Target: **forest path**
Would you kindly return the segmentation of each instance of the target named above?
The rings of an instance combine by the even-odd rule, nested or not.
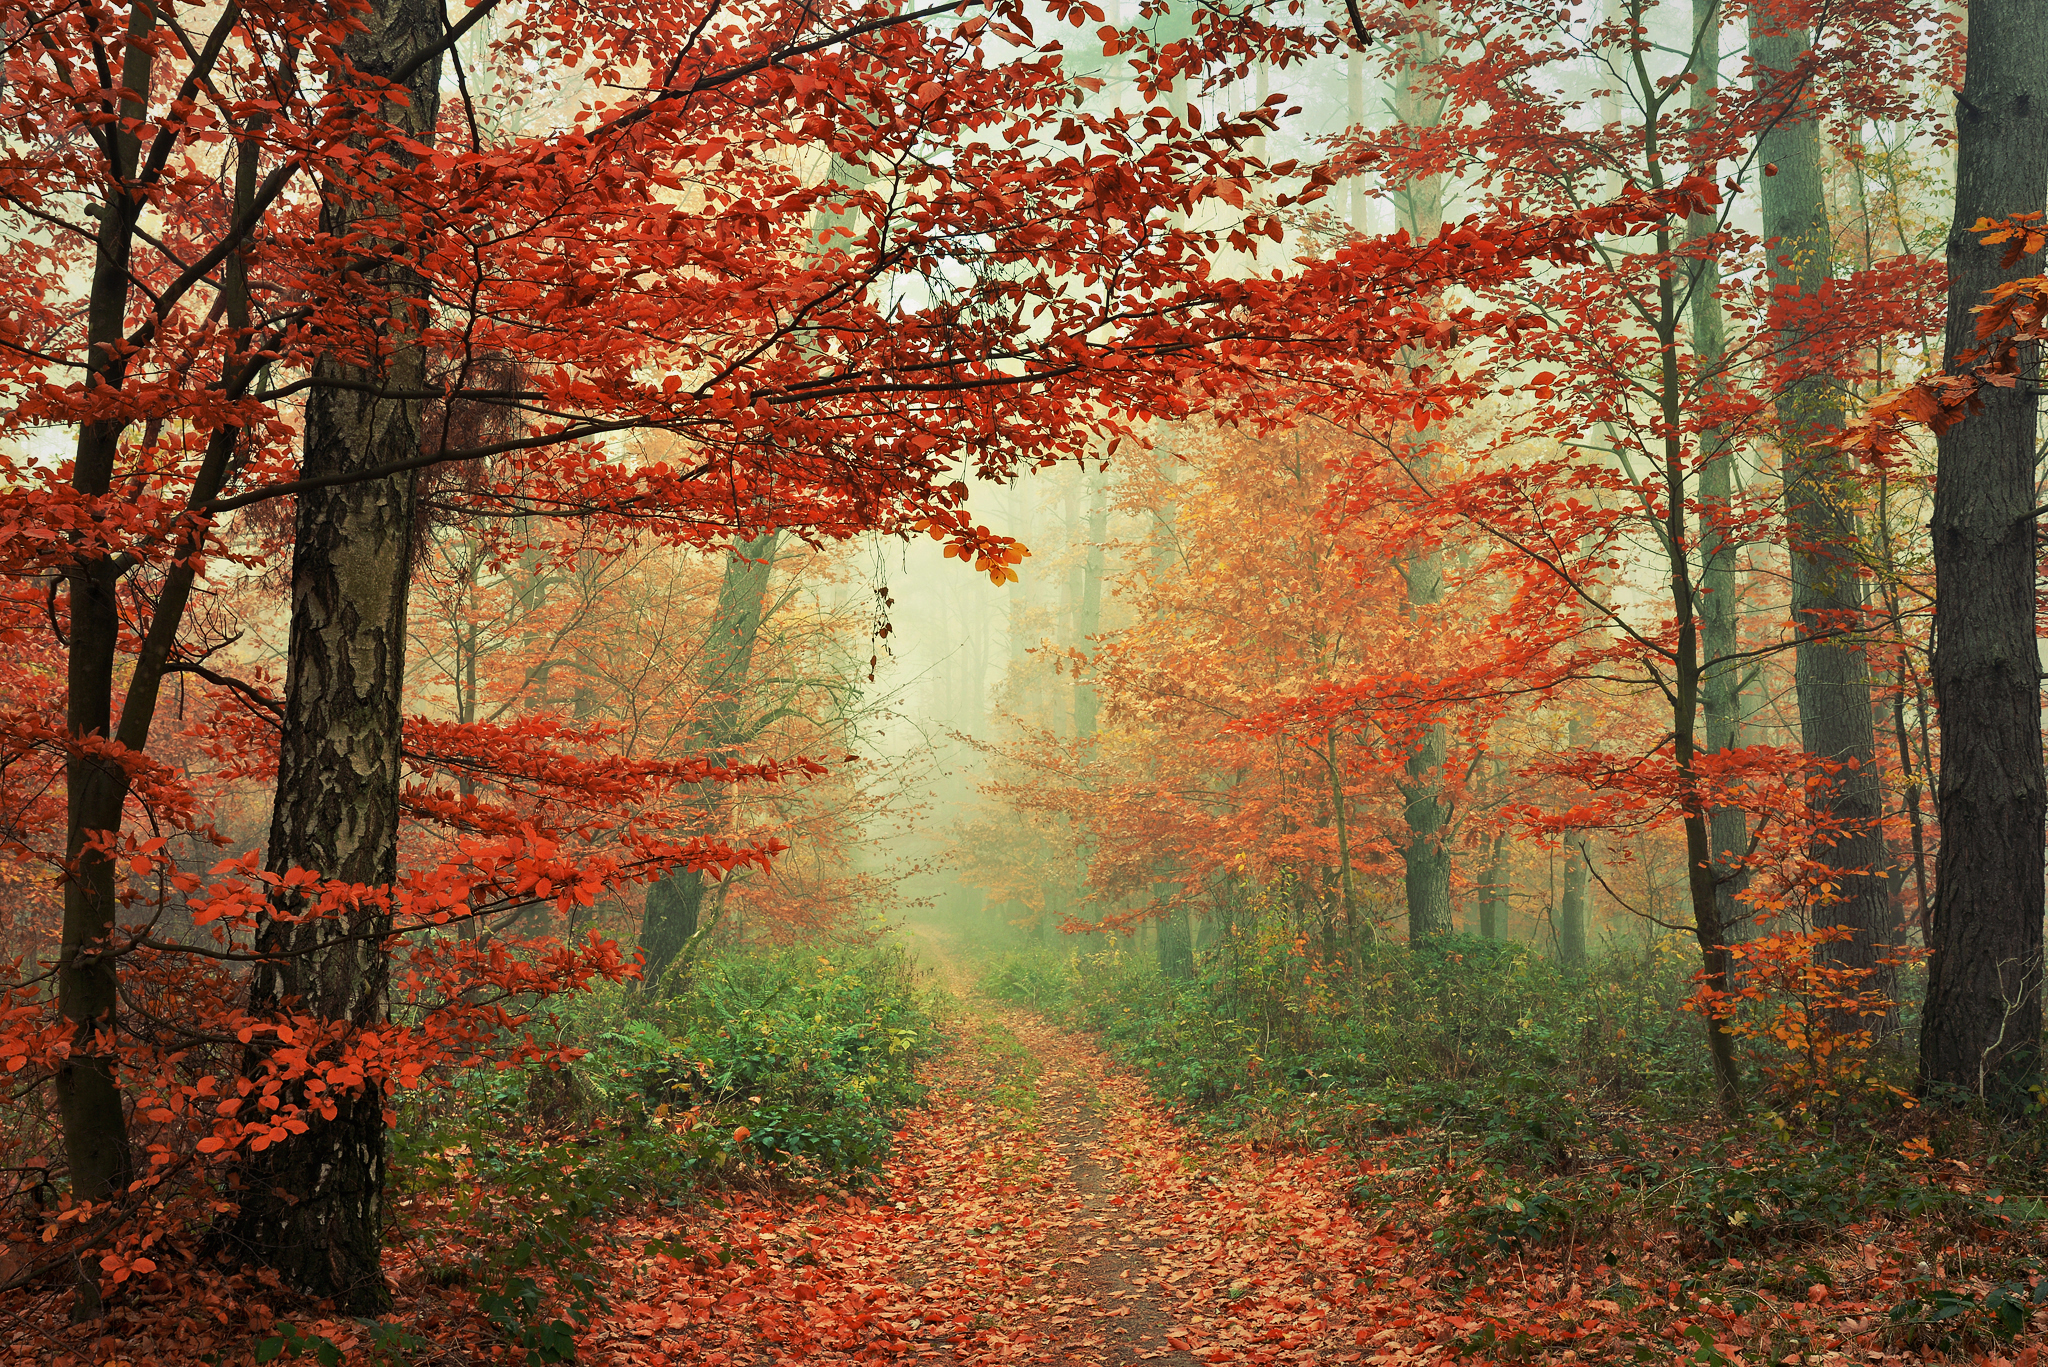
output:
[[[1415,1306],[1429,1277],[1430,1245],[1346,1204],[1357,1166],[1322,1154],[1280,1154],[1199,1143],[1146,1098],[1141,1084],[1084,1036],[976,996],[960,957],[934,933],[913,936],[920,959],[959,1000],[951,1049],[930,1067],[928,1104],[907,1116],[878,1191],[797,1203],[735,1194],[719,1206],[685,1213],[683,1229],[634,1226],[620,1233],[692,1244],[712,1256],[635,1262],[617,1291],[620,1312],[589,1338],[592,1361],[755,1364],[921,1361],[1127,1367],[1131,1364],[1411,1362],[1444,1355],[1459,1324]]]
[[[1128,1126],[1103,1061],[1084,1040],[1048,1023],[1035,1013],[979,1000],[962,959],[936,927],[913,926],[908,933],[924,962],[958,1001],[961,1019],[978,1056],[1014,1067],[1009,1097],[1026,1170],[1037,1180],[1044,1237],[1037,1249],[1044,1277],[1034,1282],[1038,1295],[1020,1301],[1008,1330],[1054,1352],[1040,1360],[1118,1367],[1145,1361],[1191,1365],[1191,1328],[1175,1321],[1174,1286],[1188,1275],[1160,1265],[1173,1247],[1144,1184],[1126,1173],[1114,1135]]]

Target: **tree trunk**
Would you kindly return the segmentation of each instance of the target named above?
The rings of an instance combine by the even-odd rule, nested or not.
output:
[[[1510,845],[1508,833],[1503,829],[1494,836],[1491,847],[1485,887],[1481,890],[1478,933],[1482,939],[1495,940],[1502,938],[1504,924],[1509,904],[1510,885]]]
[[[1697,768],[1701,737],[1702,687],[1709,673],[1701,638],[1703,603],[1694,571],[1692,523],[1687,509],[1701,489],[1689,481],[1692,454],[1684,437],[1688,407],[1680,369],[1681,317],[1686,311],[1674,270],[1659,273],[1653,329],[1661,347],[1657,391],[1661,419],[1662,520],[1657,530],[1667,562],[1669,602],[1677,630],[1668,658],[1672,757],[1683,814],[1689,904],[1702,962],[1702,984],[1710,993],[1727,994],[1732,966],[1715,864],[1710,811],[1716,804]],[[1731,1037],[1722,1018],[1710,1012],[1703,1017],[1720,1106],[1730,1118],[1742,1110],[1740,1077]],[[1653,122],[1645,133],[1642,170],[1653,191],[1665,187],[1665,168]],[[1674,245],[1668,229],[1657,230],[1655,251],[1670,260]],[[1711,45],[1701,40],[1689,57],[1689,65],[1706,66]],[[1702,568],[1708,558],[1712,517],[1701,535]]]
[[[1402,847],[1409,941],[1413,943],[1450,932],[1455,928],[1450,896],[1451,857],[1447,837],[1451,811],[1443,792],[1449,728],[1434,719],[1419,731],[1398,782],[1408,836]],[[1442,121],[1445,100],[1428,87],[1442,53],[1435,0],[1426,0],[1417,8],[1418,28],[1400,37],[1405,53],[1395,76],[1394,108],[1404,127],[1418,132],[1435,127]],[[1445,177],[1433,174],[1404,182],[1393,193],[1399,225],[1416,240],[1432,240],[1443,227]],[[1433,547],[1420,549],[1405,565],[1409,611],[1419,630],[1443,600],[1445,589],[1441,550]],[[1433,428],[1415,434],[1408,458],[1426,480],[1434,464],[1431,453],[1441,434]],[[1404,358],[1412,367],[1441,362],[1439,358],[1417,349]]]
[[[1941,734],[1936,902],[1921,1040],[1921,1074],[1929,1090],[1978,1094],[2009,1114],[2024,1108],[2039,1070],[2042,962],[2044,787],[2036,612],[2036,376],[2039,348],[2023,349],[2019,387],[1985,386],[1975,411],[1940,435],[1932,534],[1937,590],[1934,676]],[[1947,246],[1950,288],[1945,367],[1957,371],[1976,344],[1973,310],[1995,284],[2043,271],[2039,252],[2002,268],[2003,246],[1982,246],[1971,226],[1979,219],[2041,212],[2048,203],[2048,128],[2032,101],[2048,95],[2048,13],[2032,0],[1971,0],[1966,75],[1957,103],[1958,145],[1955,218]]]
[[[119,832],[129,783],[126,770],[73,757],[67,761],[67,851],[75,875],[66,883],[63,930],[56,975],[58,1010],[73,1027],[72,1049],[53,1077],[74,1201],[104,1203],[123,1194],[135,1174],[114,1056],[102,1046],[119,1029],[117,959],[110,951],[116,908],[113,860],[87,836]],[[130,291],[129,258],[141,203],[128,187],[138,168],[139,142],[131,132],[112,131],[109,138],[111,182],[102,206],[87,324],[91,342],[87,389],[120,388],[126,363],[119,348]],[[79,738],[107,734],[120,626],[116,598],[119,573],[101,555],[86,555],[63,577],[69,586],[67,728]],[[197,572],[205,529],[196,523],[184,531],[135,653],[118,721],[110,739],[130,753],[144,752]],[[105,498],[112,488],[125,420],[103,420],[82,425],[73,468],[73,487],[82,494]],[[138,5],[131,12],[121,85],[135,96],[122,102],[123,116],[140,120],[148,111],[155,9]],[[207,507],[218,494],[241,433],[221,426],[210,435],[188,499],[187,509]],[[222,265],[221,306],[226,323],[246,337],[250,319],[247,265],[238,251]],[[232,201],[237,220],[250,214],[256,186],[258,144],[246,126],[237,140]],[[239,397],[263,367],[238,349],[225,358],[220,393]],[[77,1269],[73,1319],[90,1319],[99,1311],[98,1269],[82,1260]]]
[[[1333,728],[1326,735],[1326,766],[1330,781],[1338,859],[1339,891],[1348,935],[1369,944],[1377,938],[1377,929],[1369,919],[1361,919],[1355,892],[1348,813],[1348,795],[1339,746],[1339,733]]]
[[[1194,977],[1193,944],[1189,914],[1185,906],[1177,906],[1158,921],[1158,968],[1162,975],[1174,981],[1186,981]],[[1169,896],[1180,891],[1179,884],[1164,884]]]
[[[1558,961],[1567,968],[1584,968],[1588,959],[1588,898],[1590,875],[1588,847],[1583,833],[1574,832],[1566,837],[1566,860],[1556,928]]]
[[[685,740],[689,756],[725,760],[735,758],[735,749],[750,738],[744,734],[742,700],[764,616],[767,589],[780,536],[772,531],[738,545],[725,566],[715,612],[702,649],[697,677],[703,711]],[[709,879],[703,871],[685,868],[673,871],[647,888],[640,946],[645,955],[642,991],[662,996],[664,977],[699,929]],[[689,804],[705,834],[714,834],[727,804],[727,785],[701,783]]]
[[[1704,752],[1718,753],[1739,747],[1741,725],[1740,582],[1736,566],[1737,544],[1728,530],[1734,493],[1732,444],[1719,425],[1701,426],[1698,491],[1701,514],[1701,648],[1704,670],[1701,686]],[[1697,389],[1694,403],[1709,410],[1725,389],[1720,373],[1726,364],[1724,319],[1718,292],[1721,277],[1718,258],[1701,246],[1688,275],[1689,308]],[[1737,938],[1746,920],[1739,897],[1746,885],[1747,819],[1741,808],[1719,800],[1710,806],[1708,817],[1717,906],[1723,938]],[[1704,123],[1713,117],[1719,94],[1718,60],[1722,27],[1720,0],[1693,0],[1692,113]],[[1697,245],[1715,233],[1718,219],[1711,213],[1690,216],[1687,225],[1687,238]],[[1711,178],[1719,173],[1712,162],[1694,168],[1695,173]]]
[[[1809,799],[1828,828],[1810,845],[1811,858],[1828,871],[1836,900],[1810,908],[1815,926],[1845,926],[1852,938],[1828,947],[1835,965],[1867,971],[1867,985],[1890,996],[1895,976],[1883,959],[1900,938],[1889,894],[1870,674],[1860,633],[1865,603],[1857,553],[1858,539],[1845,459],[1825,441],[1843,426],[1842,408],[1831,376],[1818,373],[1783,385],[1776,398],[1795,629],[1795,683],[1803,748],[1842,768]],[[1800,301],[1818,297],[1830,279],[1832,239],[1824,194],[1820,130],[1809,71],[1800,70],[1813,36],[1800,29],[1772,35],[1769,11],[1751,11],[1750,50],[1760,92],[1778,116],[1758,138],[1758,158],[1777,168],[1760,179],[1763,234],[1769,241],[1776,353],[1794,368],[1811,364],[1815,330],[1829,324],[1798,312]]]
[[[1093,650],[1092,638],[1099,633],[1103,582],[1106,571],[1106,539],[1108,520],[1108,477],[1098,474],[1090,480],[1086,530],[1087,540],[1080,597],[1075,624],[1076,648],[1086,653]],[[1095,685],[1084,680],[1076,683],[1073,703],[1074,735],[1086,740],[1095,734],[1099,709],[1099,695]]]
[[[425,383],[425,355],[416,340],[423,322],[424,290],[404,261],[408,234],[396,204],[347,200],[332,192],[323,210],[324,230],[386,243],[392,259],[365,276],[386,298],[363,303],[390,315],[379,330],[389,348],[380,366],[361,367],[327,356],[316,366],[316,379],[344,382],[350,389],[315,385],[306,407],[303,476],[358,478],[298,495],[285,704],[267,868],[276,873],[298,868],[377,890],[330,919],[264,915],[255,942],[266,958],[251,976],[250,1011],[260,1019],[298,1014],[371,1032],[387,1021],[389,909],[383,893],[397,879],[401,792],[401,731],[407,600],[415,527],[414,474],[367,475],[421,454],[420,403],[377,396],[377,387],[417,392]],[[329,1113],[307,1105],[307,1130],[245,1157],[236,1175],[240,1208],[222,1231],[232,1247],[276,1271],[296,1290],[332,1300],[349,1313],[374,1314],[390,1304],[381,1269],[386,1081],[373,1075],[357,1090],[328,1090]],[[368,30],[349,38],[348,57],[368,76],[394,73],[436,45],[442,26],[441,9],[422,0],[381,0],[365,14]],[[423,62],[407,83],[408,104],[384,101],[378,117],[417,141],[431,142],[436,124],[441,62]],[[274,1064],[262,1037],[245,1055],[244,1076],[261,1080]],[[278,913],[298,912],[297,897],[280,893]],[[290,1101],[307,1104],[305,1092],[288,1088]]]
[[[111,951],[117,911],[114,856],[102,847],[89,847],[92,836],[119,831],[128,784],[125,771],[74,751],[66,762],[67,860],[74,873],[64,883],[64,913],[56,976],[58,1010],[70,1029],[70,1051],[53,1075],[73,1199],[102,1203],[124,1194],[135,1173],[113,1042],[118,1026],[118,960]],[[117,596],[120,572],[102,552],[82,555],[65,576],[68,601],[66,727],[73,742],[111,735],[114,663],[121,632]],[[111,132],[112,183],[102,201],[89,312],[88,392],[121,387],[126,369],[118,349],[130,296],[128,262],[141,201],[127,186],[137,170],[139,143],[131,133]],[[82,424],[74,460],[72,487],[87,497],[106,497],[111,488],[124,423],[109,419]],[[149,40],[155,11],[139,3],[131,11],[121,84],[142,98],[122,101],[123,117],[139,120],[146,115],[151,71]],[[82,1320],[98,1313],[97,1270],[81,1263],[72,1316]]]

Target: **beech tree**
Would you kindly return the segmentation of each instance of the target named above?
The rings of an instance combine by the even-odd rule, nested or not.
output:
[[[722,575],[717,600],[700,649],[696,682],[702,702],[700,716],[691,723],[683,744],[687,753],[707,755],[722,760],[737,758],[736,749],[753,738],[743,720],[744,692],[752,666],[780,534],[772,530],[732,548]],[[649,991],[660,992],[668,969],[698,931],[707,881],[703,870],[680,869],[649,885],[640,943],[645,955],[644,980]],[[717,786],[705,786],[693,806],[707,828],[721,811]]]
[[[1442,720],[1433,719],[1418,731],[1403,790],[1409,838],[1403,850],[1409,940],[1415,942],[1452,930],[1450,806],[1445,787],[1448,733]],[[1448,100],[1436,82],[1444,59],[1441,8],[1432,1],[1416,8],[1416,22],[1399,32],[1397,57],[1390,75],[1398,137],[1419,147],[1428,143],[1443,121]],[[1440,170],[1420,169],[1393,189],[1398,227],[1419,239],[1439,233],[1446,214],[1447,176]],[[1419,622],[1428,622],[1442,609],[1445,587],[1441,548],[1433,543],[1433,530],[1425,525],[1407,563],[1405,578],[1409,608]],[[1425,428],[1401,439],[1400,459],[1416,467],[1425,482],[1433,471],[1438,432]],[[1412,365],[1424,368],[1437,359],[1417,350],[1408,357]]]
[[[1823,184],[1822,129],[1811,33],[1790,11],[1759,4],[1750,10],[1749,39],[1756,99],[1776,115],[1763,123],[1755,153],[1769,171],[1759,179],[1759,200],[1772,289],[1770,323],[1775,335],[1770,373],[1782,475],[1795,626],[1795,684],[1802,745],[1832,767],[1816,804],[1828,817],[1813,854],[1837,884],[1832,905],[1815,909],[1816,924],[1842,924],[1851,936],[1830,946],[1836,962],[1869,973],[1871,988],[1889,995],[1893,976],[1888,965],[1902,938],[1891,906],[1870,673],[1863,634],[1867,628],[1854,483],[1847,456],[1831,443],[1843,425],[1838,364],[1832,363],[1834,245]]]
[[[1096,903],[1068,918],[1068,927],[1123,930],[1158,921],[1161,963],[1178,976],[1190,968],[1186,917],[1193,911],[1221,912],[1251,884],[1286,885],[1323,950],[1334,956],[1383,934],[1366,881],[1404,878],[1411,836],[1404,788],[1418,732],[1433,724],[1434,709],[1412,707],[1413,678],[1443,671],[1464,642],[1455,622],[1423,625],[1401,610],[1407,591],[1396,556],[1413,545],[1414,523],[1404,515],[1333,529],[1320,510],[1346,438],[1325,424],[1258,437],[1240,432],[1179,430],[1173,470],[1131,471],[1117,501],[1146,533],[1107,574],[1125,618],[1102,628],[1084,675],[1101,696],[1101,731],[1087,747],[1029,735],[1005,749],[1012,761],[986,792],[1041,830],[1069,822],[1085,852]],[[1394,670],[1378,707],[1319,708],[1320,694],[1370,661]],[[1463,799],[1472,742],[1462,735],[1445,737],[1447,804]],[[1038,858],[1028,846],[1010,857]]]

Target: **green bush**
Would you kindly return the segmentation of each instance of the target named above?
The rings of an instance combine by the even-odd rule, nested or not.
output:
[[[572,1001],[555,1019],[562,1041],[586,1051],[570,1068],[487,1071],[460,1078],[449,1096],[408,1116],[409,1147],[418,1154],[458,1147],[485,1131],[500,1154],[524,1151],[505,1121],[520,1118],[531,1150],[548,1147],[558,1130],[610,1121],[633,1132],[642,1150],[632,1158],[636,1190],[676,1194],[736,1161],[749,1160],[789,1173],[857,1183],[886,1157],[897,1113],[922,1099],[915,1069],[938,1040],[928,998],[907,955],[887,947],[731,952],[700,963],[685,991],[649,1004],[627,988],[605,987]]]
[[[1953,1284],[1943,1285],[1924,1279],[1912,1285],[1912,1294],[1892,1308],[1889,1315],[1892,1340],[1904,1348],[1966,1353],[1994,1342],[2009,1343],[2024,1332],[2034,1311],[2048,1300],[2048,1277],[2029,1284],[2023,1281],[1992,1285],[1980,1296]]]
[[[915,1065],[933,1050],[937,1037],[927,998],[906,955],[888,947],[829,953],[801,950],[721,957],[701,966],[688,991],[661,1003],[647,1016],[606,1032],[578,1068],[619,1104],[660,1120],[690,1115],[695,1130],[747,1131],[743,1151],[756,1158],[852,1181],[875,1168],[887,1154],[897,1112],[922,1100]]]
[[[1286,909],[1257,900],[1201,952],[1192,980],[1170,981],[1127,945],[1069,957],[1063,984],[1043,985],[1044,961],[999,963],[990,973],[1009,1000],[1062,1001],[1125,1062],[1143,1073],[1155,1095],[1181,1104],[1190,1120],[1204,1126],[1273,1138],[1354,1140],[1431,1128],[1462,1149],[1478,1146],[1488,1161],[1547,1172],[1569,1169],[1603,1128],[1587,1114],[1582,1098],[1604,1094],[1655,1108],[1695,1105],[1709,1093],[1697,1021],[1681,1011],[1690,964],[1682,946],[1659,943],[1634,956],[1611,956],[1588,973],[1568,973],[1519,944],[1450,936],[1419,947],[1388,944],[1341,947],[1340,958],[1324,958],[1319,940],[1291,929]]]
[[[995,1000],[1027,1007],[1054,1015],[1062,1014],[1070,1005],[1075,974],[1072,954],[1061,955],[1045,949],[1010,950],[986,961],[976,985],[982,994]]]
[[[1715,1107],[1700,1018],[1687,1010],[1697,949],[1677,934],[1610,952],[1583,970],[1567,970],[1523,945],[1453,935],[1415,945],[1346,943],[1315,922],[1319,910],[1282,887],[1240,899],[1227,923],[1199,925],[1194,975],[1167,977],[1141,941],[1116,940],[1056,957],[1045,952],[996,959],[982,982],[989,995],[1054,1011],[1090,1029],[1189,1125],[1245,1140],[1343,1146],[1376,1159],[1350,1193],[1356,1206],[1417,1202],[1444,1213],[1430,1232],[1443,1251],[1470,1263],[1548,1245],[1581,1245],[1649,1228],[1675,1233],[1687,1258],[1727,1261],[1763,1249],[1794,1248],[1870,1219],[1932,1217],[1970,1240],[2028,1240],[2045,1207],[2031,1201],[1957,1192],[1900,1157],[1900,1111],[1871,1102],[1840,1106],[1796,1128],[1767,1111],[1701,1150],[1699,1121]],[[2011,1304],[1922,1298],[1898,1322],[1922,1339],[2007,1322]],[[2036,1174],[2048,1139],[2048,1124],[2000,1131],[1992,1174]],[[1936,1148],[1982,1145],[1983,1118],[1938,1111],[1931,1136]],[[1903,1050],[1872,1065],[1879,1070],[1911,1067]]]
[[[1503,1190],[1480,1195],[1451,1215],[1431,1235],[1437,1247],[1455,1256],[1468,1256],[1482,1252],[1514,1254],[1545,1246],[1560,1245],[1578,1234],[1596,1212],[1589,1208],[1585,1192],[1573,1189],[1570,1183],[1527,1185],[1513,1183]]]
[[[887,1155],[898,1112],[922,1099],[915,1069],[938,1039],[927,999],[908,957],[891,948],[733,952],[701,962],[684,992],[653,1004],[615,986],[574,998],[553,1017],[561,1042],[586,1051],[571,1066],[480,1070],[454,1079],[448,1090],[409,1097],[392,1153],[399,1198],[446,1209],[457,1235],[429,1245],[453,1251],[451,1261],[424,1269],[435,1280],[468,1284],[514,1360],[537,1364],[571,1360],[576,1331],[605,1306],[600,1292],[612,1214],[634,1203],[689,1203],[701,1185],[743,1165],[758,1174],[856,1185],[875,1171]],[[280,1336],[273,1356],[302,1351]]]

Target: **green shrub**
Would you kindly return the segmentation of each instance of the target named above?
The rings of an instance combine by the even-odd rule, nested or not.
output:
[[[684,992],[652,1004],[614,986],[566,1002],[553,1019],[563,1043],[586,1050],[570,1067],[477,1070],[438,1094],[408,1097],[392,1153],[399,1198],[422,1210],[444,1208],[456,1231],[433,1246],[456,1250],[453,1261],[424,1269],[435,1280],[469,1284],[514,1360],[537,1364],[571,1360],[576,1330],[600,1311],[611,1215],[633,1203],[688,1203],[701,1185],[743,1164],[774,1175],[856,1185],[880,1168],[899,1112],[922,1098],[915,1069],[938,1039],[926,995],[907,956],[887,947],[730,953],[701,962]],[[274,1356],[301,1351],[280,1336]]]
[[[1899,1346],[1910,1349],[1932,1349],[1945,1352],[1971,1352],[1995,1342],[2009,1343],[2025,1331],[2034,1311],[2048,1301],[2048,1277],[2029,1284],[2024,1281],[1994,1284],[1980,1296],[1954,1284],[1943,1285],[1924,1279],[1912,1285],[1912,1294],[1890,1309],[1890,1336]]]
[[[1063,956],[1046,949],[1009,950],[986,961],[976,985],[978,992],[995,1000],[1028,1007],[1054,1016],[1062,1013],[1070,1006],[1075,972],[1072,955]]]
[[[1516,1183],[1501,1191],[1484,1194],[1450,1215],[1431,1235],[1438,1248],[1459,1257],[1483,1252],[1517,1254],[1539,1247],[1563,1244],[1606,1212],[1587,1199],[1590,1194],[1567,1183],[1527,1186]]]
[[[1604,1128],[1590,1119],[1580,1098],[1601,1093],[1654,1109],[1693,1106],[1709,1093],[1697,1023],[1677,1009],[1689,990],[1685,947],[1668,942],[1607,959],[1585,974],[1567,973],[1521,944],[1450,936],[1419,946],[1388,944],[1341,947],[1341,958],[1325,959],[1319,938],[1301,933],[1287,906],[1256,898],[1201,951],[1193,980],[1169,981],[1127,943],[1069,956],[1061,984],[1043,984],[1045,959],[1000,962],[990,973],[1008,1000],[1064,1002],[1125,1063],[1143,1074],[1155,1095],[1180,1104],[1194,1124],[1261,1137],[1353,1141],[1422,1128],[1442,1130],[1461,1149],[1476,1143],[1490,1162],[1552,1172],[1570,1168]]]
[[[886,1157],[897,1112],[922,1100],[915,1069],[938,1040],[928,998],[907,955],[888,946],[830,950],[743,951],[714,956],[698,966],[685,991],[650,1004],[625,988],[605,987],[572,1001],[554,1020],[563,1042],[587,1051],[570,1067],[481,1071],[461,1078],[447,1096],[408,1112],[405,1130],[410,1153],[459,1149],[484,1132],[500,1154],[540,1153],[561,1130],[613,1123],[635,1132],[637,1187],[675,1195],[740,1159],[846,1182],[858,1182]]]

